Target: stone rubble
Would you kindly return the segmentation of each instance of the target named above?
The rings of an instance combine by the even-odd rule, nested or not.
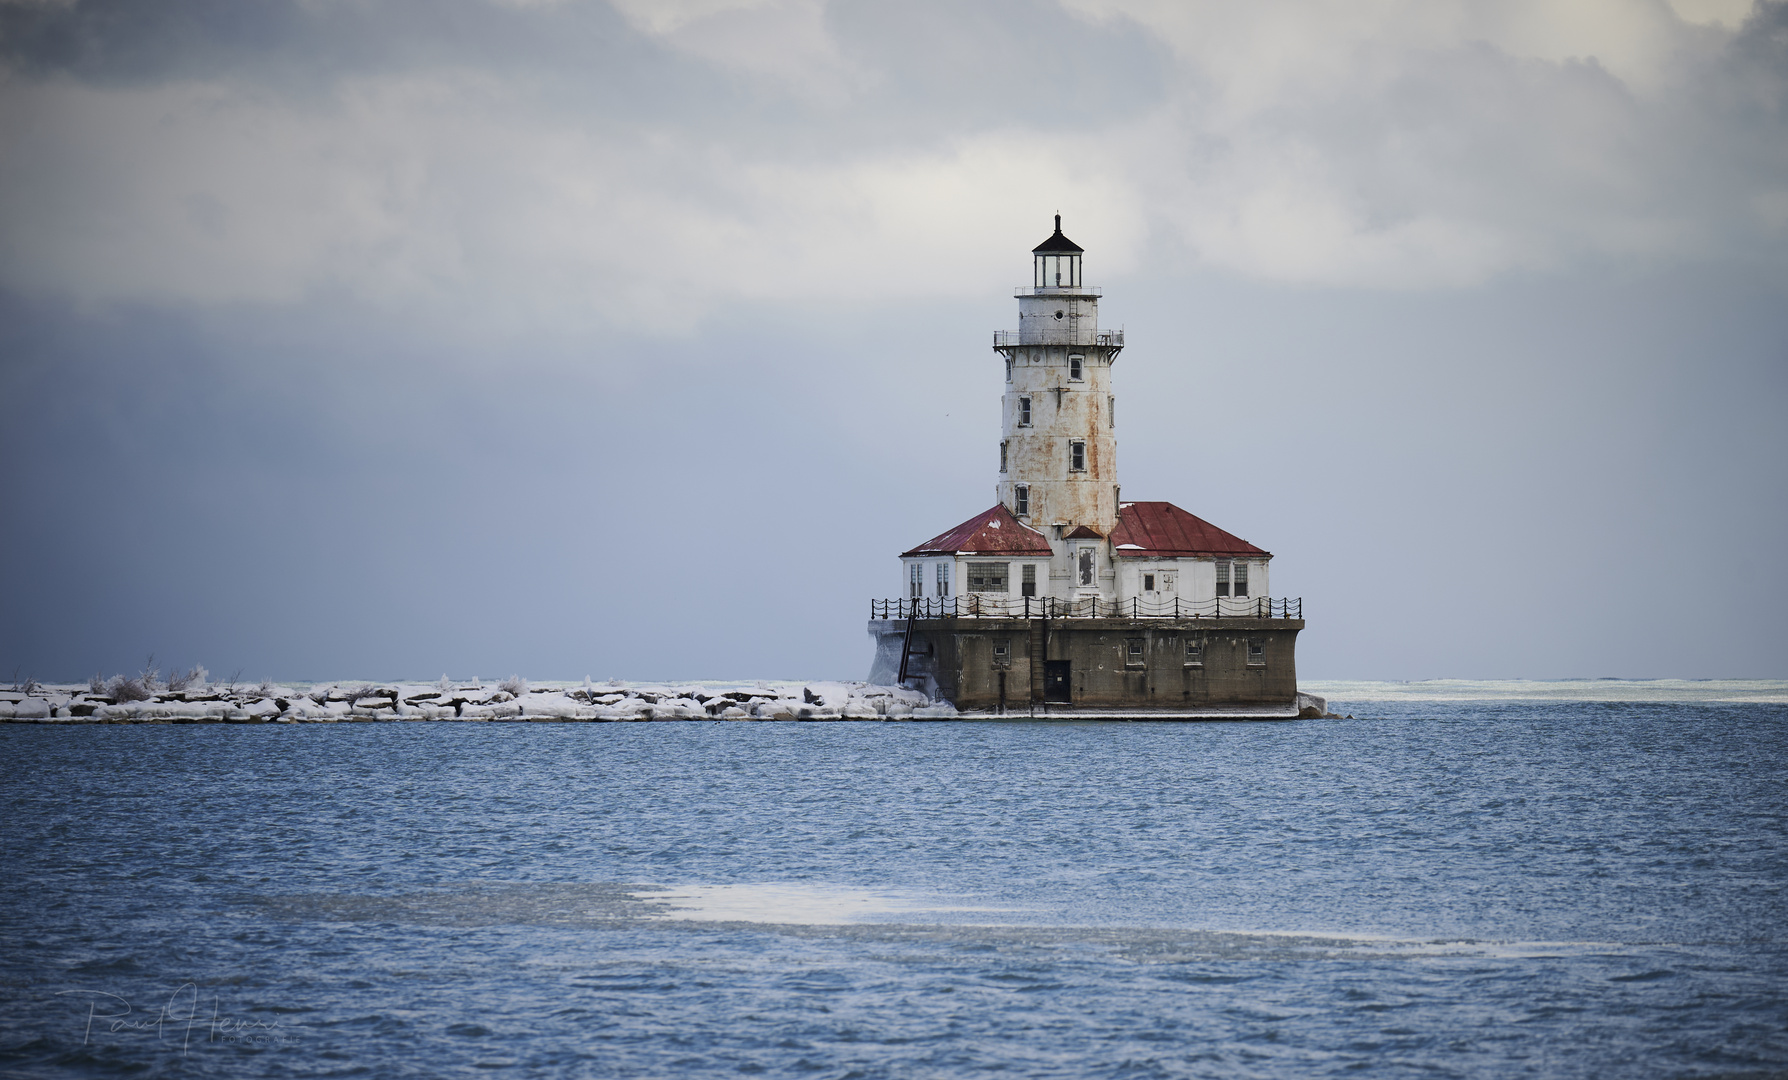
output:
[[[437,684],[304,684],[242,688],[209,686],[157,693],[147,700],[122,701],[76,686],[42,686],[26,690],[0,691],[0,723],[313,723],[428,721],[595,722],[690,720],[795,720],[799,721],[952,719],[959,715],[948,702],[932,702],[922,691],[852,682],[783,682],[668,684],[611,683],[527,686],[519,697],[502,689],[474,685],[445,688]]]

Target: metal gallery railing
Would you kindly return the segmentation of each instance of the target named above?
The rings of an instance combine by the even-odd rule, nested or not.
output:
[[[1006,618],[1130,618],[1192,619],[1207,618],[1303,619],[1302,598],[1218,597],[1197,602],[1177,597],[1150,600],[1138,598],[1111,602],[1097,598],[1014,597],[998,594],[973,593],[951,597],[871,600],[871,619]]]
[[[1124,330],[1084,329],[1054,326],[1035,331],[1002,330],[993,332],[993,348],[1000,349],[1034,345],[1042,346],[1051,345],[1120,348],[1124,347]]]

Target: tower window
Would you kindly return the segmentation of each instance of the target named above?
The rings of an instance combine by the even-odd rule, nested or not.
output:
[[[1069,377],[1071,381],[1082,381],[1084,377],[1084,358],[1080,356],[1069,356],[1069,363],[1070,368]]]
[[[1021,517],[1030,515],[1028,485],[1021,485],[1014,486],[1014,513]]]
[[[1070,471],[1086,471],[1085,454],[1085,442],[1081,440],[1074,440],[1069,443],[1070,453]]]
[[[1033,597],[1037,595],[1037,585],[1036,564],[1026,564],[1022,565],[1021,584],[1021,596],[1026,597]]]
[[[1115,430],[1115,395],[1108,395],[1108,424],[1109,428]]]
[[[1000,453],[999,466],[999,470],[1002,474],[1008,472],[1008,441],[1001,441],[999,449]]]
[[[1026,427],[1031,426],[1032,420],[1032,402],[1030,397],[1019,397],[1018,402],[1019,417],[1017,426]]]
[[[1008,383],[1012,381],[1014,361],[1009,355],[1005,360],[1005,378]]]

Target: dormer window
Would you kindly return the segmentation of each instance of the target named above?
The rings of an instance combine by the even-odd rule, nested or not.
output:
[[[1069,357],[1069,377],[1070,381],[1082,381],[1084,378],[1084,357],[1076,355]]]

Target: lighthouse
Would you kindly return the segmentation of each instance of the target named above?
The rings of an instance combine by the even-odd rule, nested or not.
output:
[[[1009,712],[1014,707],[1053,715],[1274,716],[1296,715],[1295,640],[1304,626],[1301,598],[1273,598],[1268,587],[1271,553],[1168,502],[1123,501],[1117,468],[1117,399],[1112,372],[1125,346],[1124,332],[1099,327],[1100,290],[1085,283],[1084,249],[1066,237],[1058,214],[1052,234],[1031,250],[1031,283],[1017,288],[1018,329],[995,331],[992,346],[1003,367],[995,505],[901,554],[901,594],[871,602],[870,634],[877,646],[870,681],[921,686],[965,711]]]

